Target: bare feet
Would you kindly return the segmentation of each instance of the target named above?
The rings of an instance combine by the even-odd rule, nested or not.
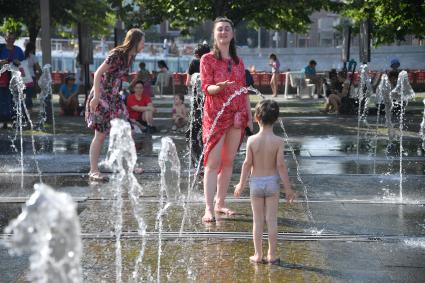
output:
[[[133,171],[135,175],[136,174],[140,174],[144,173],[144,169],[140,167],[135,167]]]
[[[222,208],[216,207],[215,210],[215,212],[224,214],[229,215],[235,215],[236,213],[230,209],[229,208],[221,207]]]
[[[208,223],[215,222],[215,217],[213,215],[212,211],[208,210],[205,210],[205,213],[203,217],[202,216],[202,221]]]
[[[261,257],[263,256],[259,256],[255,255],[254,256],[250,256],[249,259],[251,263],[259,264],[262,263],[266,263],[266,261]]]

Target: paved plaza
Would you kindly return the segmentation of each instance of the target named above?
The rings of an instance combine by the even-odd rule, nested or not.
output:
[[[253,254],[252,231],[252,214],[248,191],[239,199],[233,198],[233,185],[238,182],[245,153],[245,141],[237,155],[227,201],[229,207],[238,213],[234,216],[218,216],[216,223],[205,225],[201,220],[204,208],[202,186],[196,186],[191,199],[187,204],[188,218],[185,222],[183,233],[179,233],[184,211],[183,206],[173,203],[163,217],[162,250],[160,276],[161,282],[423,282],[425,275],[425,157],[418,134],[423,108],[419,103],[408,106],[404,128],[402,170],[402,185],[403,199],[400,203],[400,172],[399,143],[395,142],[390,147],[382,116],[376,128],[376,115],[368,115],[368,125],[361,123],[358,142],[357,116],[322,114],[323,100],[277,97],[289,142],[285,146],[285,159],[288,165],[291,182],[298,195],[297,201],[291,205],[286,203],[282,194],[278,217],[278,256],[282,259],[278,265],[252,264],[247,258]],[[92,133],[85,125],[82,117],[56,117],[56,134],[37,132],[33,135],[37,154],[33,154],[30,131],[24,131],[24,175],[20,173],[20,156],[10,145],[14,130],[0,130],[0,242],[8,241],[9,236],[2,231],[8,223],[20,214],[22,206],[32,193],[34,184],[42,181],[56,190],[70,194],[77,203],[82,235],[83,251],[82,265],[85,282],[115,282],[114,202],[113,183],[95,184],[88,183],[89,158],[88,154]],[[189,185],[188,152],[184,133],[170,131],[172,96],[153,100],[159,111],[155,121],[159,131],[152,135],[136,135],[135,140],[138,156],[138,164],[146,170],[136,178],[143,189],[143,216],[147,225],[147,233],[144,238],[137,233],[137,222],[132,214],[129,197],[124,193],[122,251],[123,282],[129,282],[143,239],[147,243],[143,261],[138,267],[144,282],[157,278],[158,234],[155,224],[160,198],[160,170],[158,159],[162,137],[170,135],[176,146],[182,167],[181,191],[186,196]],[[28,255],[11,256],[4,246],[0,245],[0,282],[25,282],[28,271]],[[274,131],[283,136],[283,131],[277,123]],[[259,98],[252,96],[252,109]],[[102,154],[103,158],[108,148],[106,142]],[[35,159],[42,173],[39,177]]]

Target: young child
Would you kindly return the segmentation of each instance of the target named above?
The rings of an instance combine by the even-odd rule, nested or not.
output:
[[[129,114],[130,121],[138,126],[143,129],[144,132],[151,133],[155,133],[156,129],[153,125],[153,115],[156,111],[156,110],[152,103],[151,97],[144,93],[144,86],[142,81],[135,82],[133,87],[134,93],[130,94],[127,98],[126,103]]]
[[[172,129],[174,131],[178,128],[182,128],[187,122],[188,118],[187,117],[187,110],[184,103],[184,95],[182,94],[178,94],[174,96],[174,102],[172,112],[173,113],[172,118],[174,122]]]
[[[275,135],[273,131],[273,123],[278,119],[279,113],[279,106],[275,101],[269,100],[263,100],[257,104],[255,111],[255,119],[259,123],[260,129],[259,133],[249,137],[247,143],[246,157],[242,169],[240,181],[235,187],[234,196],[239,197],[246,184],[247,179],[250,173],[251,175],[249,183],[251,202],[253,213],[253,239],[255,251],[254,255],[250,257],[250,261],[254,263],[262,263],[267,262],[273,264],[278,264],[281,260],[275,255],[277,238],[277,218],[280,186],[279,179],[283,181],[285,195],[288,202],[292,203],[296,195],[292,189],[289,181],[287,167],[284,160],[284,146],[283,139]],[[266,220],[268,229],[269,241],[269,246],[267,258],[263,260],[262,253],[262,241],[264,220]]]

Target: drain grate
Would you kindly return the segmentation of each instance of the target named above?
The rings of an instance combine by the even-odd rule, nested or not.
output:
[[[411,236],[389,235],[382,235],[382,236],[363,234],[328,234],[297,233],[288,232],[286,233],[278,233],[278,241],[331,241],[354,242],[403,242],[407,240],[412,240],[425,241],[425,236]],[[252,240],[252,234],[248,232],[185,232],[181,233],[177,232],[162,232],[162,240],[175,240],[179,239],[186,240],[226,239],[233,240]],[[122,232],[121,240],[140,240],[145,237],[149,240],[158,240],[158,232],[148,232],[143,236],[139,235],[136,231]],[[111,233],[82,233],[81,236],[83,239],[94,240],[92,239],[105,240],[114,240],[115,236]],[[7,241],[11,234],[0,234],[0,239]],[[263,235],[264,239],[268,238],[266,233]]]

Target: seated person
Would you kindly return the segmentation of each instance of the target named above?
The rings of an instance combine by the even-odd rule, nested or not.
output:
[[[309,80],[310,83],[315,85],[315,88],[318,96],[320,97],[322,92],[322,79],[318,76],[316,72],[316,68],[317,62],[314,60],[310,60],[309,63],[304,69],[305,78]]]
[[[336,69],[331,69],[328,75],[328,79],[326,81],[325,79],[326,91],[325,95],[326,99],[325,108],[323,111],[320,112],[328,112],[336,110],[334,109],[332,104],[330,104],[329,97],[334,93],[335,93],[342,90],[342,85],[339,81],[338,79],[338,75]]]
[[[343,97],[347,96],[350,82],[347,78],[347,74],[345,71],[341,71],[337,75],[336,70],[332,70],[329,74],[330,78],[330,89],[329,94],[327,97],[327,101],[324,112],[328,113],[336,111],[336,112],[340,113],[340,109],[342,102]]]
[[[181,128],[185,126],[188,120],[187,115],[187,110],[184,103],[184,95],[182,94],[178,94],[174,96],[174,102],[172,112],[173,113],[172,117],[174,124],[172,127],[173,132],[174,131],[178,128]]]
[[[133,88],[134,92],[127,97],[126,103],[129,114],[130,122],[140,128],[145,132],[152,133],[156,131],[156,129],[153,125],[153,115],[156,111],[152,103],[151,97],[145,94],[142,81],[136,81]]]
[[[391,89],[393,90],[396,88],[399,74],[401,72],[400,67],[400,61],[396,58],[395,58],[391,60],[390,65],[390,69],[387,73],[389,81],[391,85]],[[395,114],[399,115],[400,111],[401,111],[402,105],[400,102],[401,101],[393,100],[393,106],[392,110]],[[405,106],[407,101],[403,101],[403,106]]]
[[[397,59],[392,59],[390,63],[390,69],[388,72],[388,78],[390,82],[392,88],[396,88],[395,87],[397,84],[398,76],[400,72],[400,68],[399,70],[400,65],[400,61]]]
[[[59,115],[72,115],[77,116],[79,115],[78,110],[79,103],[78,100],[78,86],[75,82],[76,80],[73,75],[68,75],[65,79],[65,83],[61,85],[59,92],[60,100],[59,98],[60,109]]]
[[[136,78],[131,82],[129,89],[132,90],[133,90],[133,86],[136,81],[140,81],[141,80],[144,84],[144,93],[149,96],[151,97],[153,96],[152,92],[151,83],[151,73],[146,69],[146,65],[144,62],[140,62],[139,65],[140,70],[139,71],[137,74]]]

